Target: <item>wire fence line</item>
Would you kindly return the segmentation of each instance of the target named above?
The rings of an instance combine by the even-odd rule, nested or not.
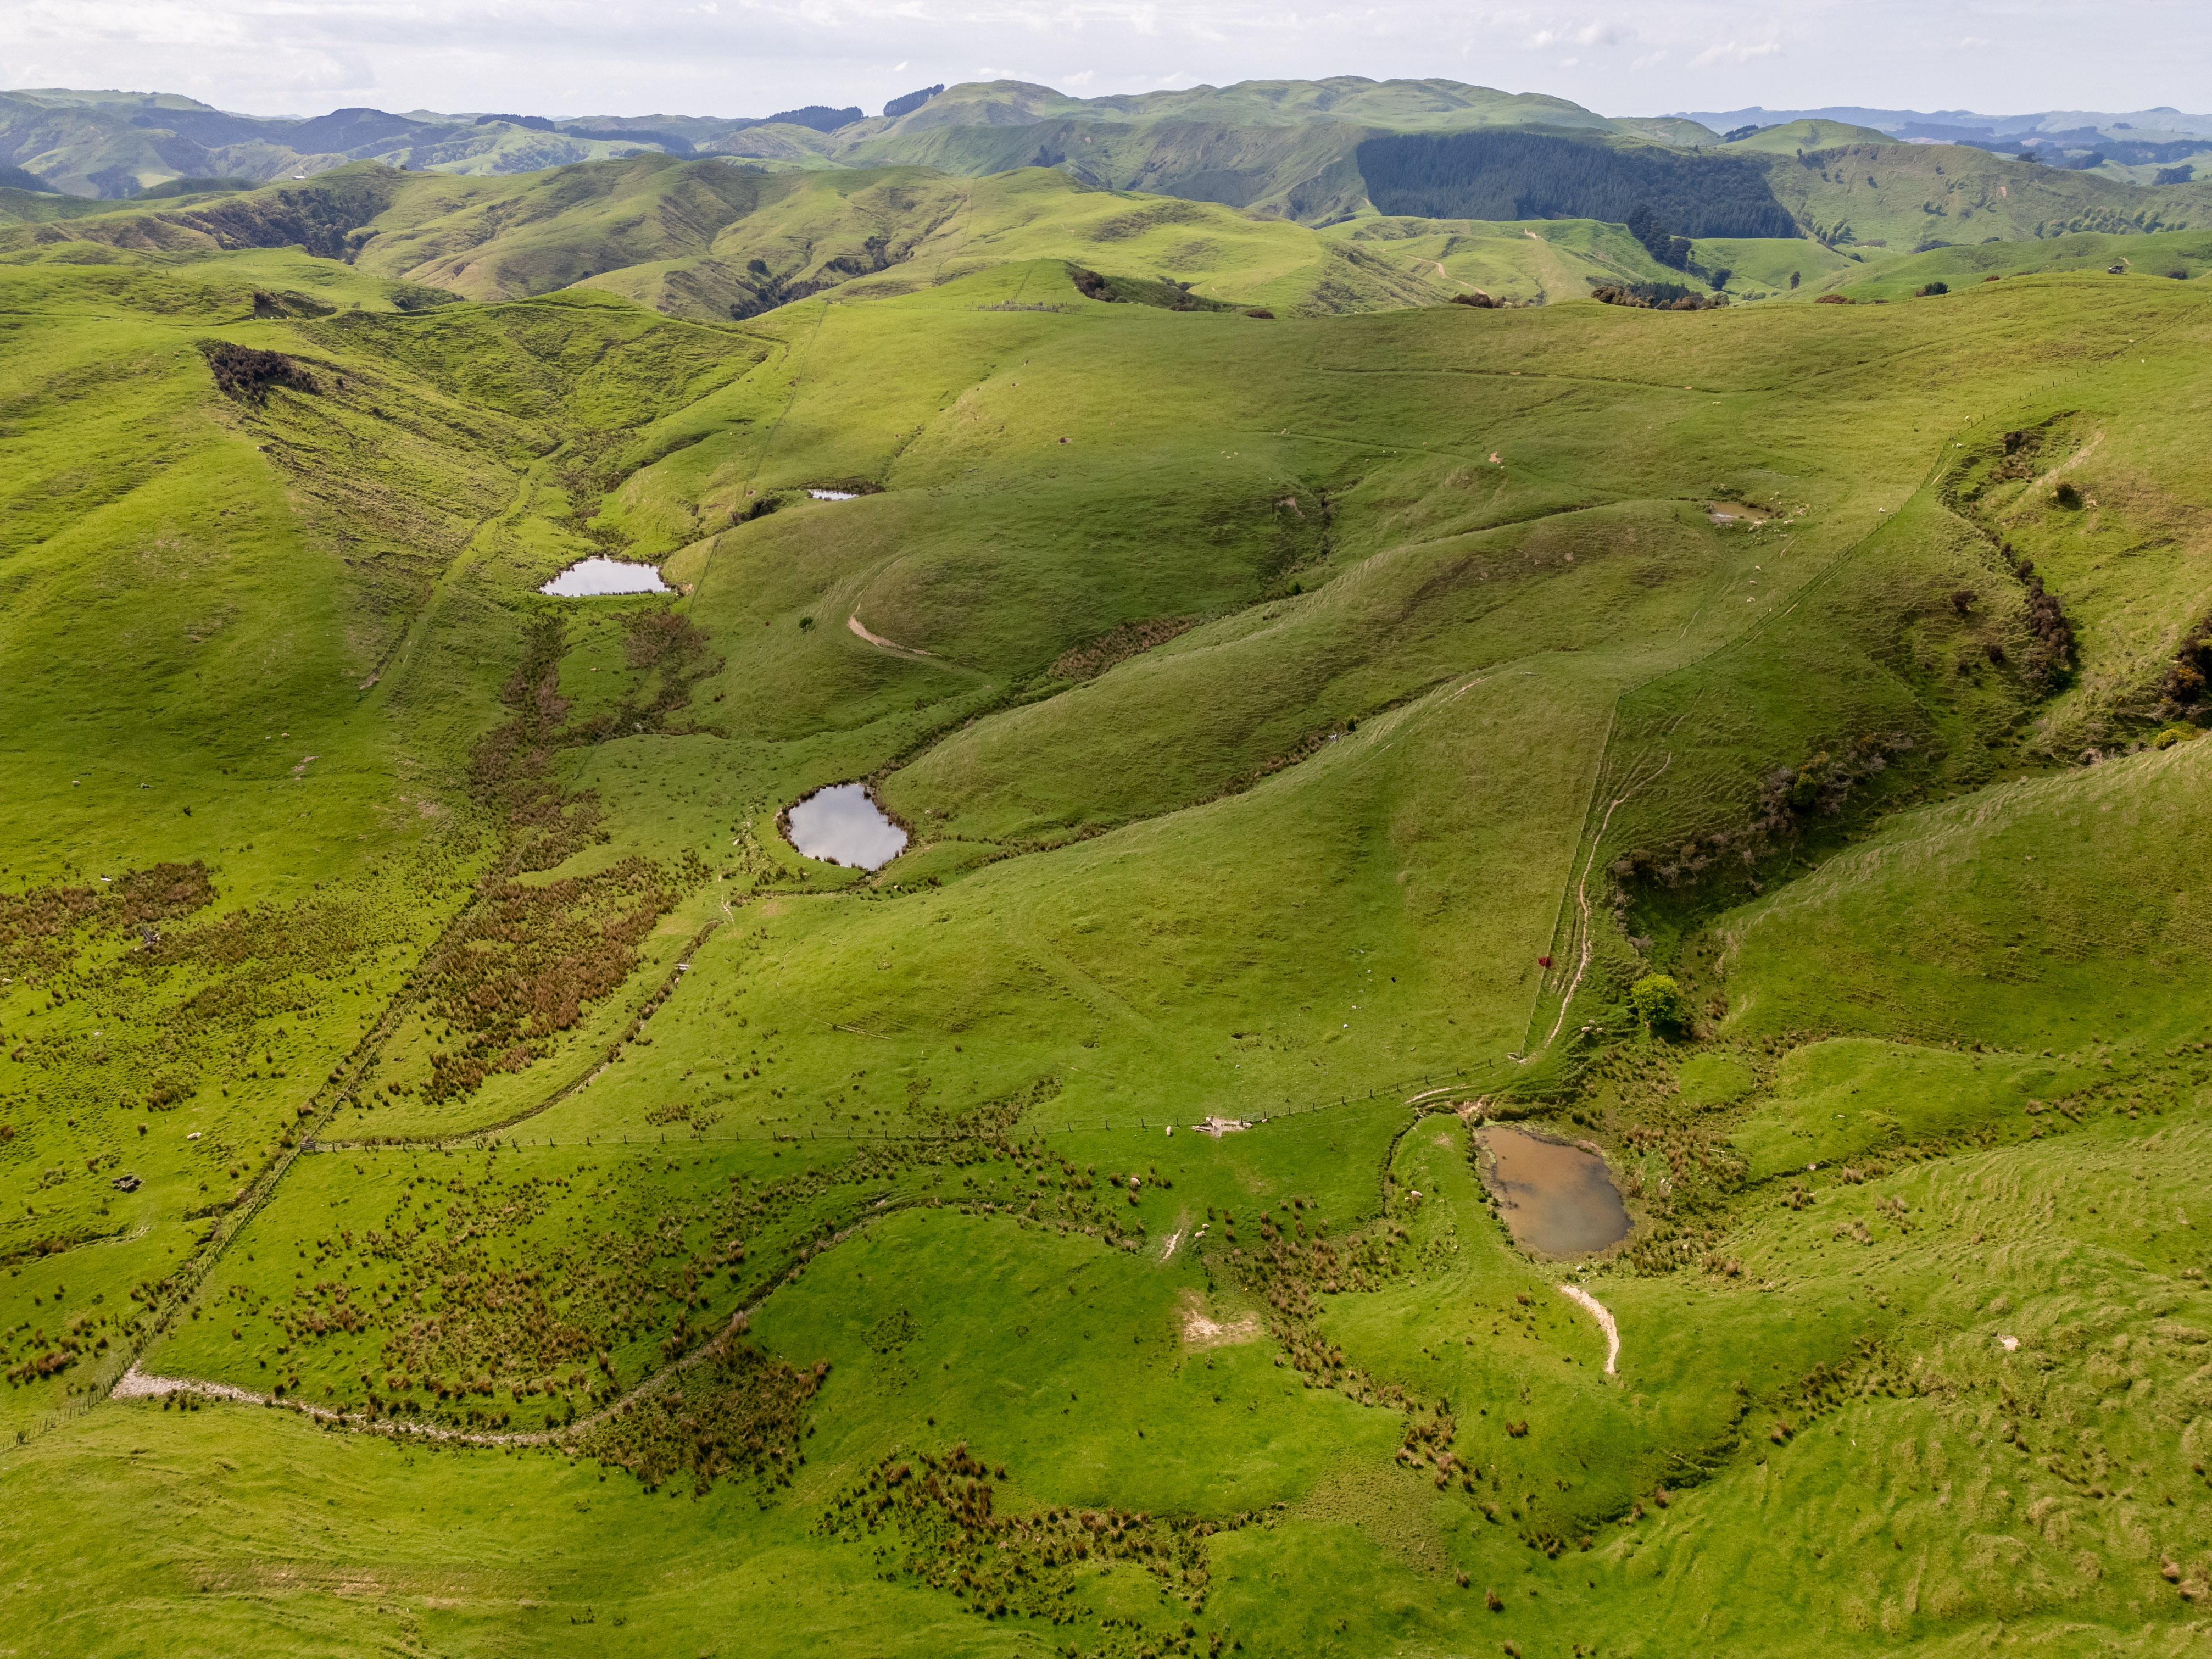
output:
[[[1171,1132],[1178,1127],[1204,1134],[1229,1132],[1224,1126],[1252,1127],[1288,1118],[1301,1118],[1395,1097],[1408,1108],[1462,1091],[1515,1070],[1508,1062],[1496,1061],[1424,1075],[1354,1094],[1285,1104],[1249,1118],[1213,1117],[1187,1124],[1170,1115],[1140,1115],[1134,1121],[1072,1121],[1018,1131],[906,1130],[820,1127],[782,1131],[714,1133],[709,1130],[635,1134],[623,1131],[588,1134],[564,1140],[553,1136],[526,1138],[493,1128],[442,1136],[361,1137],[342,1140],[310,1139],[300,1150],[308,1154],[492,1148],[630,1146],[650,1152],[672,1146],[753,1143],[784,1145],[842,1141],[856,1145],[943,1145],[1012,1138],[1028,1139],[1118,1133]]]

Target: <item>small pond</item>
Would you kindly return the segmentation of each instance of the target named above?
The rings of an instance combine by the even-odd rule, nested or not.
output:
[[[648,592],[672,592],[653,565],[594,556],[571,566],[540,588],[540,592],[551,596],[578,597]]]
[[[1630,1230],[1630,1218],[1602,1158],[1583,1149],[1512,1128],[1494,1126],[1481,1134],[1488,1156],[1483,1162],[1484,1184],[1498,1197],[1503,1214],[1517,1244],[1540,1255],[1560,1257],[1603,1249],[1621,1240]]]
[[[863,783],[851,782],[822,788],[791,807],[787,814],[790,840],[802,854],[818,860],[870,870],[877,869],[897,855],[907,845],[908,833],[882,811]]]

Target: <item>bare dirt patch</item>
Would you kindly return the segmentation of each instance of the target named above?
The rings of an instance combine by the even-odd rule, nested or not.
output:
[[[1182,1293],[1182,1333],[1186,1346],[1197,1349],[1255,1340],[1261,1334],[1260,1322],[1255,1315],[1245,1314],[1224,1322],[1210,1316],[1199,1292],[1188,1289]]]
[[[902,645],[897,642],[876,634],[865,626],[856,615],[848,615],[848,626],[850,632],[869,643],[882,648],[918,657],[927,657],[933,653]]]
[[[1607,1340],[1608,1350],[1603,1370],[1608,1376],[1615,1373],[1620,1342],[1617,1323],[1613,1314],[1584,1289],[1571,1284],[1562,1284],[1558,1287],[1561,1292],[1581,1305],[1594,1316]]]

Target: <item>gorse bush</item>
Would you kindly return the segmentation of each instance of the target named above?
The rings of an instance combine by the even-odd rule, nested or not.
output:
[[[322,387],[314,375],[287,356],[225,342],[207,342],[202,347],[219,391],[234,400],[259,405],[265,403],[270,391],[278,387],[318,394]]]

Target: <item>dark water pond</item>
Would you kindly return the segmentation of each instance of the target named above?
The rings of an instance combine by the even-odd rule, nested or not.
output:
[[[907,832],[881,811],[863,783],[839,784],[819,790],[792,807],[787,815],[790,838],[799,851],[809,858],[870,870],[877,869],[897,855],[908,842]]]
[[[654,566],[595,556],[572,565],[541,587],[540,592],[551,596],[578,597],[671,591]]]
[[[1482,1132],[1488,1157],[1482,1162],[1485,1183],[1499,1200],[1503,1213],[1517,1244],[1539,1254],[1560,1257],[1602,1249],[1620,1241],[1630,1230],[1630,1219],[1603,1159],[1589,1152],[1512,1128],[1495,1127]]]

